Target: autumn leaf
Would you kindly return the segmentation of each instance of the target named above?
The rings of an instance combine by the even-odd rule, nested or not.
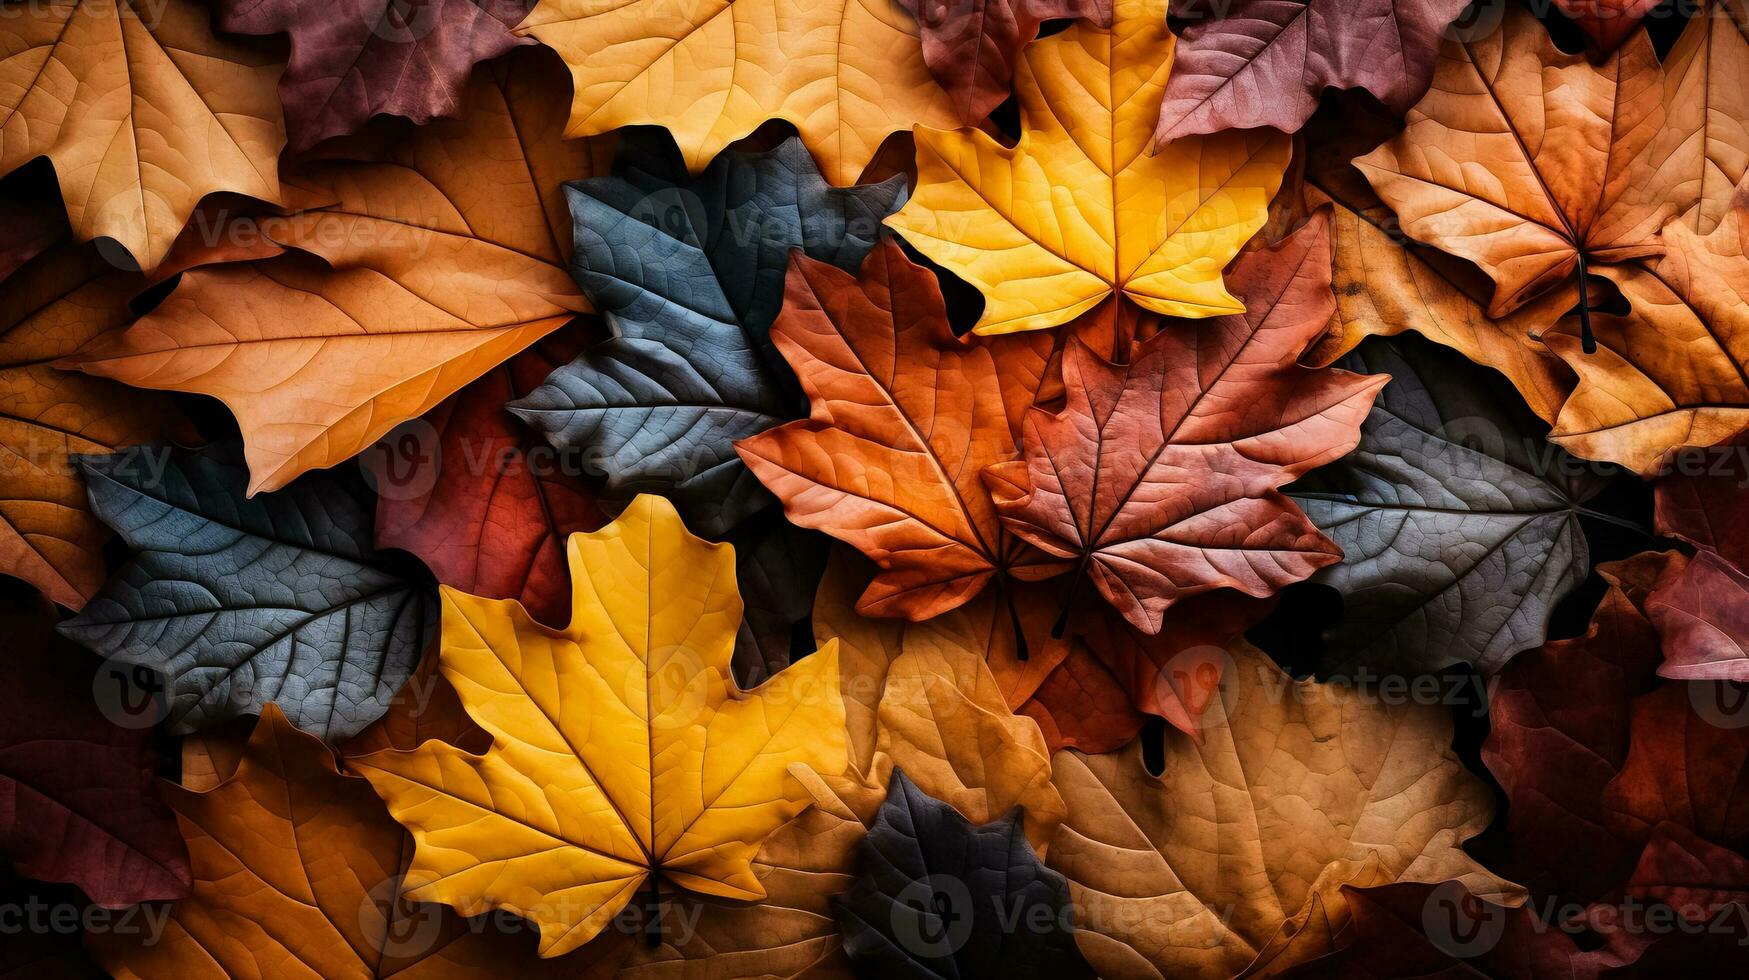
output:
[[[1343,887],[1343,899],[1353,914],[1343,949],[1303,964],[1284,975],[1292,980],[1394,980],[1407,976],[1537,979],[1548,977],[1622,978],[1615,970],[1630,962],[1611,946],[1583,949],[1580,938],[1559,925],[1542,921],[1530,906],[1508,908],[1472,895],[1456,881],[1437,883],[1401,883],[1370,887]],[[1627,930],[1617,930],[1609,938],[1611,943]]]
[[[1159,634],[1142,634],[1107,606],[1087,606],[1071,614],[1063,637],[1051,636],[1063,597],[1057,583],[1010,582],[1010,598],[988,593],[957,611],[968,626],[962,629],[968,647],[980,649],[1011,710],[1036,722],[1052,752],[1068,746],[1093,755],[1120,749],[1135,738],[1150,714],[1195,737],[1226,660],[1225,646],[1264,617],[1274,604],[1227,591],[1192,597],[1168,609]],[[1017,627],[1025,644],[1016,644]]]
[[[860,849],[859,874],[850,891],[832,901],[849,956],[859,976],[925,975],[930,976],[1093,977],[1075,945],[1069,910],[1069,887],[1061,875],[1043,866],[1021,831],[1021,815],[1017,810],[996,821],[976,827],[944,803],[925,794],[900,771],[894,771],[886,800]]]
[[[1114,0],[960,0],[956,2],[897,0],[919,22],[924,60],[938,83],[949,93],[960,123],[972,127],[983,121],[1001,103],[1009,97],[1016,64],[1022,48],[1036,39],[1042,22],[1062,18],[1082,18],[1109,26]]]
[[[0,418],[0,572],[26,580],[60,605],[77,610],[101,586],[106,570],[103,549],[111,533],[91,512],[73,461],[74,455],[96,455],[156,439],[192,439],[192,433],[167,396],[133,390],[111,381],[58,370],[52,362],[131,320],[128,302],[144,285],[140,277],[114,268],[91,246],[54,248],[24,265],[0,297],[0,394],[7,406]]]
[[[1600,52],[1611,52],[1639,27],[1639,20],[1659,4],[1659,0],[1554,0],[1554,6],[1579,26],[1595,43]],[[1699,17],[1706,20],[1706,14],[1702,13]]]
[[[187,856],[170,813],[157,796],[155,772],[159,757],[149,715],[128,715],[120,698],[100,700],[109,690],[96,675],[97,661],[55,634],[53,608],[43,600],[0,599],[0,627],[9,639],[8,682],[0,692],[0,854],[23,876],[75,884],[99,906],[118,907],[188,895],[191,878]]]
[[[1680,176],[1688,199],[1698,199],[1683,219],[1698,233],[1708,234],[1724,219],[1736,188],[1749,173],[1749,92],[1733,82],[1749,72],[1749,4],[1742,0],[1704,0],[1694,5],[1687,26],[1664,61],[1666,122],[1662,138],[1681,147],[1662,167]]]
[[[1354,448],[1365,413],[1385,378],[1302,368],[1294,361],[1326,324],[1332,309],[1327,225],[1321,218],[1274,248],[1241,256],[1230,276],[1249,311],[1200,324],[1175,322],[1139,346],[1129,365],[1111,364],[1074,339],[1062,365],[1068,401],[1059,414],[1035,406],[1026,418],[1024,459],[985,470],[999,513],[1010,530],[1060,561],[1052,571],[1075,569],[1063,601],[1066,613],[1083,576],[1138,630],[1157,634],[1167,607],[1183,599],[1223,587],[1260,597],[1340,560],[1341,554],[1277,488]]]
[[[1742,688],[1715,680],[1667,684],[1636,700],[1632,706],[1629,750],[1620,770],[1603,793],[1600,803],[1606,826],[1626,839],[1644,843],[1661,823],[1675,823],[1716,844],[1739,850],[1749,847],[1749,815],[1740,802],[1749,790],[1749,728],[1741,724]]]
[[[1697,550],[1691,560],[1674,568],[1645,599],[1646,613],[1661,636],[1664,659],[1657,672],[1662,676],[1686,680],[1749,680],[1749,577],[1744,570],[1749,564],[1749,507],[1745,507],[1745,441],[1740,439],[1711,451],[1677,458],[1684,465],[1656,481],[1654,526],[1660,534],[1681,538]]]
[[[1441,34],[1468,4],[1463,0],[1171,0],[1170,16],[1186,25],[1179,33],[1178,50],[1161,107],[1156,139],[1159,144],[1191,135],[1264,127],[1292,133],[1306,123],[1325,88],[1365,89],[1397,116],[1407,111],[1425,92],[1433,76]]]
[[[1522,407],[1505,380],[1417,337],[1406,336],[1390,341],[1372,341],[1338,363],[1344,368],[1391,376],[1363,425],[1357,450],[1287,489],[1290,496],[1342,550],[1342,561],[1320,571],[1315,579],[1344,593],[1343,619],[1327,633],[1326,675],[1354,676],[1372,672],[1423,674],[1464,662],[1490,674],[1520,651],[1541,644],[1556,604],[1583,581],[1590,556],[1579,516],[1594,513],[1584,505],[1605,487],[1607,476],[1546,443],[1542,422]]]
[[[879,222],[903,194],[903,179],[844,189],[829,188],[798,141],[790,140],[764,153],[726,153],[693,179],[664,136],[646,134],[625,139],[611,175],[566,185],[577,245],[573,270],[584,291],[606,317],[613,336],[555,371],[544,384],[509,408],[561,450],[579,453],[605,476],[604,497],[622,501],[643,492],[659,492],[673,500],[694,529],[716,538],[773,502],[735,455],[732,443],[799,414],[799,391],[767,335],[783,297],[784,270],[792,247],[844,267],[856,267],[877,238]]]
[[[1243,972],[1275,971],[1332,950],[1332,937],[1348,919],[1342,885],[1459,878],[1479,893],[1517,904],[1523,890],[1486,872],[1462,851],[1463,841],[1488,825],[1493,797],[1452,751],[1450,714],[1441,706],[1379,702],[1356,689],[1289,679],[1266,655],[1240,641],[1204,721],[1202,741],[1168,732],[1161,776],[1145,769],[1140,742],[1119,753],[1091,757],[1066,749],[1053,759],[1054,779],[1070,810],[1047,855],[1047,865],[1068,878],[1077,913],[1077,942],[1098,975],[1228,978]]]
[[[1668,252],[1652,267],[1603,270],[1627,300],[1629,312],[1594,314],[1592,324],[1598,350],[1588,355],[1573,323],[1564,322],[1544,340],[1578,375],[1578,385],[1562,407],[1550,439],[1577,455],[1619,463],[1645,477],[1654,477],[1681,447],[1709,447],[1730,439],[1749,426],[1749,349],[1749,262],[1741,229],[1749,228],[1749,192],[1744,192],[1716,230],[1703,237],[1677,221],[1665,227],[1663,237]]]
[[[647,881],[741,901],[765,896],[750,865],[761,841],[808,805],[808,793],[789,771],[795,765],[835,776],[846,764],[836,645],[831,643],[752,692],[740,693],[727,671],[742,607],[734,587],[732,549],[693,538],[664,499],[643,495],[601,531],[573,535],[568,546],[574,613],[564,631],[542,627],[512,601],[479,598],[445,588],[441,669],[475,722],[494,737],[483,756],[432,740],[410,752],[384,751],[353,761],[417,840],[409,898],[447,903],[468,914],[494,907],[516,912],[540,926],[542,956],[559,956],[594,938]],[[539,808],[524,804],[554,786],[566,788]]]
[[[247,743],[236,748],[235,769],[218,786],[199,792],[168,784],[164,788],[189,847],[194,866],[194,894],[171,907],[161,937],[150,930],[92,931],[87,946],[110,973],[119,978],[272,976],[305,978],[486,977],[510,971],[519,976],[558,977],[557,965],[539,962],[529,938],[503,931],[491,923],[470,923],[446,909],[418,905],[397,896],[406,872],[407,834],[387,815],[366,781],[338,773],[332,753],[318,740],[294,728],[275,706],[268,706]],[[575,962],[564,975],[577,975]]]
[[[1402,134],[1355,162],[1410,236],[1476,263],[1495,283],[1488,314],[1500,318],[1553,291],[1565,310],[1581,292],[1589,263],[1616,264],[1652,257],[1663,251],[1656,234],[1668,217],[1684,212],[1692,198],[1677,169],[1662,166],[1674,147],[1658,138],[1665,120],[1662,73],[1648,39],[1638,34],[1596,67],[1583,56],[1562,54],[1530,11],[1512,4],[1493,33],[1473,40],[1448,39],[1443,45],[1431,90],[1409,113]]]
[[[306,0],[219,0],[216,12],[217,27],[227,32],[252,35],[288,34],[292,53],[278,87],[293,151],[304,152],[327,138],[355,133],[374,115],[394,114],[423,124],[438,116],[453,115],[462,105],[462,90],[473,65],[505,54],[516,44],[529,42],[510,33],[533,6],[533,0],[447,0],[411,5],[390,0],[346,0],[339,4]]]
[[[1158,313],[1199,318],[1241,312],[1242,306],[1222,283],[1221,270],[1263,224],[1289,158],[1291,141],[1277,133],[1232,133],[1174,141],[1151,155],[1149,149],[1159,101],[1171,65],[1173,40],[1157,10],[1141,0],[1120,0],[1110,29],[1083,22],[1024,48],[1015,78],[1023,131],[1018,144],[1009,148],[982,131],[918,129],[917,194],[888,222],[919,250],[978,289],[987,302],[976,332],[990,334],[1051,327],[1068,322],[1115,293]]]
[[[404,549],[419,557],[442,584],[488,598],[516,599],[541,623],[562,624],[570,609],[570,588],[564,560],[564,541],[574,532],[594,530],[606,521],[589,487],[536,434],[519,425],[505,409],[506,403],[536,388],[552,370],[576,355],[581,337],[562,331],[548,336],[464,388],[411,426],[382,440],[364,457],[378,495],[374,543],[379,547]]]
[[[1474,264],[1403,235],[1394,214],[1379,199],[1350,158],[1375,147],[1398,127],[1399,121],[1346,100],[1315,116],[1301,135],[1299,160],[1305,164],[1300,202],[1308,213],[1329,206],[1337,308],[1327,333],[1305,360],[1326,367],[1349,353],[1370,336],[1393,336],[1411,330],[1505,375],[1534,413],[1552,424],[1574,383],[1573,372],[1542,343],[1537,333],[1567,310],[1560,296],[1544,297],[1498,319],[1487,313],[1494,285]]]
[[[78,616],[61,624],[60,632],[113,662],[145,666],[166,676],[167,727],[178,735],[218,724],[276,702],[302,729],[335,741],[353,735],[381,715],[416,663],[435,623],[428,587],[371,546],[372,501],[357,474],[344,470],[312,475],[274,494],[244,497],[245,474],[232,444],[220,443],[199,452],[154,445],[78,460],[94,513],[112,526],[134,553]]]
[[[1008,399],[1031,400],[1032,392],[1003,378],[991,349],[962,343],[948,327],[944,302],[933,275],[906,259],[898,245],[887,239],[872,250],[857,276],[798,254],[791,259],[784,309],[773,329],[773,340],[808,391],[811,416],[742,440],[735,447],[747,466],[781,501],[790,521],[827,532],[869,555],[882,568],[857,606],[864,615],[928,619],[966,603],[1027,556],[1030,548],[1004,531],[978,475],[985,467],[1018,458],[1006,408]]]
[[[918,40],[918,26],[898,5],[880,0],[712,0],[679,6],[647,0],[607,4],[591,0],[541,0],[518,29],[559,52],[570,66],[574,93],[566,136],[598,135],[624,126],[654,124],[668,129],[696,174],[728,144],[749,134],[768,118],[792,122],[831,184],[853,184],[889,134],[919,125],[950,126],[956,119],[953,101],[930,76]]]
[[[1629,749],[1629,713],[1634,699],[1651,688],[1659,658],[1658,638],[1640,607],[1671,555],[1648,553],[1624,562],[1598,566],[1610,584],[1585,635],[1551,642],[1517,657],[1500,672],[1489,696],[1490,732],[1482,747],[1482,761],[1502,786],[1510,803],[1503,832],[1489,837],[1477,853],[1492,867],[1524,884],[1539,896],[1558,895],[1569,901],[1588,902],[1602,896],[1621,881],[1637,856],[1639,848],[1612,830],[1599,813],[1598,798],[1623,765]]]
[[[91,344],[66,362],[81,370],[141,387],[209,394],[230,407],[244,435],[253,493],[282,487],[302,473],[350,459],[399,423],[427,412],[471,381],[589,308],[566,271],[571,232],[559,182],[592,172],[599,147],[559,141],[559,112],[545,96],[554,80],[533,52],[477,71],[464,99],[464,119],[435,122],[392,144],[386,161],[326,164],[304,177],[314,194],[333,203],[263,224],[270,252],[283,245],[290,255],[192,269],[163,303],[127,330]]]
[[[266,50],[212,34],[206,7],[191,0],[71,0],[33,4],[11,11],[0,34],[6,56],[0,70],[0,173],[7,173],[43,154],[52,160],[77,238],[112,238],[146,271],[158,264],[204,195],[227,190],[271,202],[280,198],[276,159],[285,141],[284,121],[274,90],[282,66]]]

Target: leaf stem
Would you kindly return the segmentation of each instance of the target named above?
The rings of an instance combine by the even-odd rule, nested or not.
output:
[[[1574,503],[1573,508],[1575,513],[1629,530],[1648,538],[1658,537],[1652,531],[1641,524],[1580,505]]]
[[[1061,611],[1051,630],[1052,639],[1061,639],[1065,634],[1071,610],[1080,590],[1093,553],[1089,550],[1083,556],[1074,574],[1072,583],[1065,597]]]
[[[998,589],[1007,607],[1015,642],[1016,658],[1022,662],[1027,662],[1029,658],[1029,648],[1015,602],[1014,593],[1009,584],[1006,574],[999,574],[997,579]]]
[[[1580,249],[1577,253],[1577,263],[1582,349],[1585,354],[1595,354],[1597,346],[1593,332],[1587,282],[1588,278],[1587,260],[1584,250]]]
[[[661,870],[657,867],[651,869],[649,884],[649,895],[644,926],[644,935],[645,945],[652,950],[661,946],[662,928],[660,920],[661,908],[661,896],[659,884]]]

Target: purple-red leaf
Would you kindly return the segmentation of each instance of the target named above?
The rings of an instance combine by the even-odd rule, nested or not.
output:
[[[510,33],[534,5],[532,0],[337,0],[218,0],[217,23],[221,30],[248,35],[289,34],[291,47],[289,62],[278,86],[292,151],[303,151],[326,139],[356,132],[374,115],[402,115],[418,123],[459,111],[462,88],[474,64],[500,56],[515,46],[534,42]]]
[[[1325,88],[1366,89],[1399,116],[1425,94],[1432,77],[1442,32],[1467,6],[1467,0],[1172,0],[1171,15],[1183,25],[1156,132],[1157,145],[1188,135],[1263,127],[1294,133],[1308,120]]]

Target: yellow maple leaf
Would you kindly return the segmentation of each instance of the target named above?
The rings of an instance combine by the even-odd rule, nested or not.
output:
[[[853,184],[889,134],[919,124],[950,126],[957,120],[950,96],[933,79],[923,59],[916,21],[892,0],[697,0],[542,0],[517,30],[557,50],[571,68],[574,96],[567,137],[595,135],[628,125],[657,124],[669,129],[694,173],[726,146],[774,117],[793,123],[830,183]]]
[[[411,751],[383,751],[353,761],[417,841],[407,896],[449,904],[467,915],[502,907],[538,924],[543,957],[564,954],[593,938],[654,874],[667,883],[721,899],[758,900],[766,895],[750,863],[765,838],[806,807],[812,797],[790,767],[835,776],[848,764],[836,642],[831,642],[746,695],[735,687],[729,664],[743,607],[735,585],[733,548],[692,537],[668,501],[644,494],[599,532],[573,534],[568,546],[574,617],[565,630],[546,629],[512,600],[489,600],[445,588],[440,668],[472,718],[494,738],[483,756],[432,740]]]
[[[1290,138],[1271,131],[1232,132],[1177,140],[1148,155],[1174,46],[1159,4],[1141,0],[1120,0],[1110,29],[1083,22],[1027,47],[1015,76],[1023,131],[1012,149],[978,130],[938,131],[918,128],[918,190],[909,203],[886,221],[922,252],[979,288],[987,302],[976,332],[992,334],[1057,326],[1092,308],[1116,290],[1149,310],[1169,315],[1202,317],[1241,312],[1244,306],[1225,289],[1220,272],[1263,223],[1292,151]]]

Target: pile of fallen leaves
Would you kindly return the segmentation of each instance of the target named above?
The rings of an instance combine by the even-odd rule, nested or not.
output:
[[[1435,977],[1749,976],[1749,0],[176,0],[33,0],[0,6],[0,616],[13,680],[0,689],[0,973],[137,977]]]

